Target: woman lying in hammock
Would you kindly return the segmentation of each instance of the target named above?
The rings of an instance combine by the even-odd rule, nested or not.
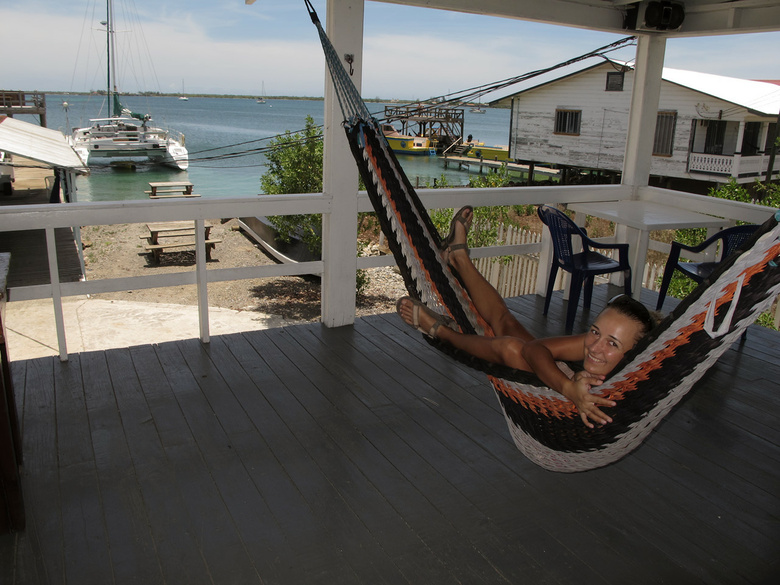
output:
[[[599,315],[586,334],[535,339],[510,312],[500,294],[481,274],[470,260],[466,243],[469,229],[473,219],[473,207],[467,206],[458,211],[452,221],[450,234],[445,240],[444,254],[449,265],[458,272],[477,310],[494,331],[495,337],[459,333],[450,326],[456,327],[450,319],[432,311],[421,303],[409,297],[399,299],[396,309],[403,320],[428,335],[439,339],[484,360],[521,370],[534,372],[545,384],[563,395],[574,403],[585,425],[593,429],[593,423],[605,424],[613,420],[598,408],[604,406],[614,407],[616,402],[590,394],[591,387],[599,385],[624,356],[655,324],[649,312],[641,303],[626,295],[621,295],[612,300]],[[583,370],[573,375],[564,373],[555,361],[583,361]]]

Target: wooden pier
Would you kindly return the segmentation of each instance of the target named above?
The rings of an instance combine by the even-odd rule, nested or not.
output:
[[[388,124],[394,121],[401,121],[401,134],[413,136],[426,136],[436,145],[437,151],[441,152],[452,144],[462,141],[464,133],[464,113],[463,108],[444,107],[420,103],[410,104],[385,106],[384,119]]]
[[[45,94],[36,91],[32,92],[0,90],[0,115],[6,115],[13,118],[15,114],[22,114],[35,115],[39,116],[41,126],[46,128],[46,111]]]
[[[534,165],[521,164],[509,162],[462,156],[445,156],[443,159],[445,168],[454,168],[469,171],[473,168],[478,168],[479,174],[500,169],[502,166],[506,166],[509,171],[517,173],[521,173],[526,176],[530,174],[537,175],[542,175],[546,177],[558,177],[560,173],[559,169],[554,169],[547,167],[538,167]]]

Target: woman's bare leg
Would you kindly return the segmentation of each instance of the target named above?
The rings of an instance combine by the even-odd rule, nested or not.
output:
[[[436,337],[478,358],[491,362],[523,370],[530,370],[529,366],[522,356],[522,346],[528,341],[516,336],[487,337],[481,335],[465,334],[455,331],[444,325],[440,325],[435,332]],[[414,326],[414,305],[411,299],[405,298],[399,303],[398,310],[400,316],[408,324]],[[421,309],[418,314],[418,325],[425,331],[429,331],[435,322],[435,318],[428,310]],[[516,324],[522,328],[521,324]]]
[[[535,339],[509,311],[504,300],[498,292],[482,275],[476,268],[469,257],[465,248],[455,250],[448,250],[448,263],[457,271],[463,282],[479,313],[491,327],[497,337],[508,336],[515,337],[524,341],[529,341]],[[463,224],[457,223],[453,244],[465,244],[467,239],[467,229]]]

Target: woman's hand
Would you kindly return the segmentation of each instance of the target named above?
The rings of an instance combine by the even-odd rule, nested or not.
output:
[[[562,394],[574,403],[584,424],[590,428],[595,428],[591,421],[603,425],[613,421],[600,410],[599,406],[613,407],[617,404],[613,401],[589,393],[591,388],[604,382],[604,377],[591,374],[585,371],[576,372],[574,377],[565,384],[562,390]]]

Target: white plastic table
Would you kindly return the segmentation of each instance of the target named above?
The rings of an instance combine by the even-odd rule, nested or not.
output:
[[[650,232],[657,230],[692,228],[707,228],[708,236],[730,225],[730,220],[648,201],[623,200],[604,202],[578,203],[569,204],[568,208],[575,212],[575,223],[584,227],[586,215],[597,217],[616,223],[616,242],[629,242],[629,257],[632,270],[632,296],[639,300],[641,291],[643,273],[649,245]]]

